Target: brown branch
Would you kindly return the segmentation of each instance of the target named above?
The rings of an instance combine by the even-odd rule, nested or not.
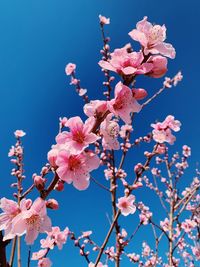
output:
[[[11,241],[3,241],[3,235],[1,230],[0,232],[0,267],[8,267],[6,256],[6,248],[7,244]]]
[[[115,226],[115,224],[117,220],[121,213],[120,210],[118,210],[110,228],[101,247],[95,263],[94,267],[97,267],[97,263],[98,264],[100,260],[106,245],[107,244],[111,234]]]
[[[40,197],[45,200],[47,197],[51,192],[52,191],[59,180],[59,177],[56,172],[55,175],[50,184],[46,190],[41,191]]]

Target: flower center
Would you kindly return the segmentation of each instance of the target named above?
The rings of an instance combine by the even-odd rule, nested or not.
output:
[[[76,130],[73,134],[73,140],[79,143],[83,143],[85,138],[85,137],[84,133],[80,130]]]
[[[128,207],[128,203],[125,201],[121,203],[121,205],[123,208],[127,208]]]
[[[39,215],[35,214],[36,215],[33,215],[29,218],[26,219],[26,224],[30,225],[34,225],[34,224],[39,222]]]
[[[162,27],[158,25],[156,25],[151,29],[149,38],[150,44],[154,44],[158,42],[162,42],[164,39],[164,35]]]
[[[108,134],[112,137],[114,138],[118,136],[119,131],[119,127],[117,123],[115,122],[110,122],[109,126],[108,127]]]
[[[68,161],[69,167],[69,169],[72,171],[74,171],[80,167],[81,163],[80,159],[77,158],[77,156],[70,156],[69,159],[69,163]]]

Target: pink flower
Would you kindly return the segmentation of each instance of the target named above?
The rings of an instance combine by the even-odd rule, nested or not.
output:
[[[140,258],[140,255],[134,253],[131,253],[127,254],[127,255],[131,262],[138,262]]]
[[[191,148],[189,146],[185,145],[183,147],[183,152],[182,152],[185,157],[187,157],[191,156]]]
[[[47,239],[49,238],[54,241],[52,242],[57,245],[59,249],[62,249],[63,245],[64,244],[66,243],[68,235],[69,235],[69,230],[67,226],[64,230],[65,231],[61,231],[59,227],[55,226],[57,227],[52,227],[52,230],[49,232],[47,232],[48,236]]]
[[[156,142],[161,143],[168,142],[169,144],[173,144],[176,139],[177,138],[173,135],[172,134],[171,130],[175,131],[176,132],[180,130],[181,123],[177,120],[175,120],[173,116],[170,115],[166,117],[166,118],[163,122],[159,122],[155,124],[151,124],[151,125],[154,129],[152,133],[153,133],[153,138]]]
[[[171,78],[167,77],[165,77],[165,79],[163,83],[163,86],[166,88],[171,88],[172,86],[172,84],[173,80]]]
[[[15,137],[18,138],[25,136],[27,134],[22,130],[16,130],[14,133]]]
[[[160,221],[160,225],[163,229],[165,232],[169,231],[170,228],[169,223],[169,219],[167,218],[166,217],[164,221]]]
[[[96,116],[100,116],[107,111],[107,103],[106,101],[94,100],[84,105],[84,113],[89,117]]]
[[[164,56],[166,56],[170,58],[175,58],[175,50],[171,44],[167,43],[164,42],[166,38],[166,28],[164,24],[163,26],[157,25],[153,25],[149,22],[147,21],[147,17],[144,17],[143,20],[139,21],[136,26],[136,29],[134,29],[130,32],[129,33],[130,37],[134,40],[140,42],[144,50],[144,54],[147,55],[150,53],[153,54],[160,54]]]
[[[53,145],[51,150],[48,152],[47,157],[49,162],[52,167],[57,167],[56,164],[57,156],[59,152],[59,145]]]
[[[120,117],[124,122],[128,124],[131,123],[131,118],[130,113],[135,112],[139,112],[141,109],[141,105],[137,102],[133,96],[131,89],[120,82],[116,85],[115,90],[115,98],[110,101],[108,101],[108,109],[115,115]]]
[[[16,147],[12,146],[9,151],[8,156],[9,157],[11,157],[15,155],[15,148]]]
[[[143,257],[148,257],[150,254],[151,250],[149,246],[146,242],[143,242],[142,245],[143,249],[142,254]]]
[[[101,24],[103,25],[106,24],[110,24],[110,18],[106,18],[105,16],[99,15],[99,19]]]
[[[123,48],[117,49],[116,48],[112,54],[111,52],[111,57],[108,61],[102,60],[98,64],[104,69],[105,69],[116,72],[120,75],[129,75],[144,74],[150,72],[153,66],[152,63],[143,63],[144,57],[142,52],[128,52],[128,49],[130,49],[130,44],[126,44]]]
[[[56,138],[57,143],[60,144],[65,144],[67,149],[69,149],[72,154],[76,154],[80,153],[87,147],[91,144],[97,141],[99,138],[98,136],[91,132],[91,130],[94,124],[94,118],[92,117],[87,119],[85,123],[85,125],[82,121],[81,118],[77,116],[78,117],[73,117],[69,119],[65,125],[67,127],[70,129],[70,133],[65,131],[59,134]]]
[[[38,267],[51,267],[52,265],[52,263],[49,258],[44,258],[40,259],[38,263]]]
[[[42,258],[46,255],[47,251],[47,249],[42,249],[37,252],[32,253],[32,258],[30,259],[34,260],[38,260]]]
[[[86,232],[82,232],[82,234],[81,238],[88,238],[91,234],[92,236],[92,231],[84,231]]]
[[[197,225],[197,223],[193,220],[187,219],[181,224],[181,228],[187,233],[190,233],[192,229],[196,227]]]
[[[110,115],[107,115],[106,119],[101,123],[100,128],[100,132],[103,136],[102,141],[102,145],[104,149],[117,150],[120,148],[119,142],[118,142],[117,138],[119,134],[119,126],[117,122],[111,120],[113,115],[112,114],[108,114]]]
[[[87,89],[84,89],[82,88],[80,89],[78,94],[80,95],[78,96],[83,96],[87,93]]]
[[[126,133],[128,132],[132,132],[133,130],[132,126],[127,124],[124,125],[123,126],[122,124],[121,129],[119,133],[121,138],[125,138],[126,137]]]
[[[15,235],[11,232],[12,228],[12,220],[17,216],[20,211],[20,209],[17,203],[4,197],[0,201],[0,207],[3,211],[4,212],[0,214],[0,231],[4,230],[5,231],[4,238],[3,240],[12,239]]]
[[[127,216],[130,214],[134,214],[136,210],[136,206],[133,204],[135,200],[135,196],[131,195],[130,195],[127,197],[125,196],[118,199],[118,202],[116,206],[119,208],[122,214],[122,215]]]
[[[158,56],[152,56],[148,59],[148,63],[149,62],[153,64],[153,68],[151,70],[147,75],[154,78],[159,78],[166,74],[167,70],[167,59],[165,57],[157,55]]]
[[[166,123],[168,127],[172,130],[176,132],[180,131],[181,124],[180,121],[174,119],[174,116],[170,115],[169,114],[166,118],[164,123]]]
[[[54,239],[51,239],[48,235],[46,239],[42,239],[40,240],[41,248],[46,249],[53,249],[55,245],[54,243]]]
[[[59,119],[60,124],[60,128],[66,127],[65,126],[65,125],[68,119],[65,117],[62,118],[61,116]]]
[[[76,67],[76,65],[72,63],[68,63],[65,68],[65,71],[66,75],[70,75],[75,71]]]
[[[61,150],[58,155],[58,157],[56,163],[58,167],[57,172],[58,176],[64,181],[68,183],[73,183],[74,187],[78,189],[79,190],[85,190],[89,185],[90,172],[95,169],[99,168],[100,161],[98,157],[92,152],[84,152],[80,154],[76,155],[70,154],[72,153],[67,150]]]
[[[173,80],[173,84],[175,87],[178,83],[178,82],[182,81],[183,77],[182,73],[181,72],[180,70],[174,77]]]
[[[19,236],[21,236],[25,233],[27,234],[26,235],[25,239],[27,244],[33,244],[39,233],[42,233],[51,229],[51,221],[49,217],[47,215],[46,208],[46,204],[44,200],[39,197],[38,197],[29,209],[28,210],[26,206],[24,206],[19,214],[13,219],[12,223],[13,229],[12,228],[13,233]]]

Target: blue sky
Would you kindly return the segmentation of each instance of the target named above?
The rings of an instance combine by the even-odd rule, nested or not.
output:
[[[102,45],[97,15],[101,14],[111,18],[111,24],[106,27],[106,32],[111,38],[111,49],[121,47],[131,41],[127,33],[135,27],[136,22],[147,15],[150,21],[166,25],[168,41],[176,48],[177,56],[175,60],[169,60],[169,67],[168,76],[172,76],[181,69],[185,78],[178,87],[168,90],[137,116],[134,127],[135,131],[135,138],[150,131],[150,123],[157,119],[162,120],[170,113],[182,122],[182,131],[177,134],[177,140],[175,150],[181,149],[182,145],[186,143],[192,147],[193,158],[187,180],[193,176],[195,167],[199,159],[199,138],[200,134],[199,119],[199,40],[199,18],[200,2],[195,0],[186,1],[134,0],[92,0],[79,0],[75,1],[59,0],[28,0],[0,0],[0,7],[0,109],[0,145],[1,187],[0,196],[12,197],[13,190],[7,186],[14,180],[10,175],[11,166],[7,157],[8,148],[14,143],[13,132],[17,129],[23,129],[28,135],[24,138],[25,152],[25,168],[27,177],[25,187],[31,184],[32,173],[39,172],[41,167],[46,161],[46,155],[54,141],[58,128],[58,119],[61,115],[66,117],[80,115],[85,118],[82,111],[82,101],[75,93],[64,72],[65,65],[69,62],[77,63],[77,73],[83,87],[88,89],[90,99],[102,98],[102,83],[103,76],[97,63],[100,58],[99,51]],[[92,183],[90,187],[86,192],[79,192],[71,186],[67,186],[64,192],[56,196],[60,203],[60,210],[52,214],[53,222],[63,227],[68,226],[77,233],[82,230],[94,229],[98,242],[101,242],[109,225],[106,216],[110,211],[109,197]],[[78,252],[69,241],[63,251],[50,254],[55,267],[62,266],[64,262],[73,267],[86,265],[83,259],[78,256]],[[143,79],[138,86],[145,87],[151,96],[160,86],[163,80]],[[156,201],[151,195],[145,194],[144,198],[147,202]],[[136,219],[125,222],[130,230]],[[103,180],[103,175],[98,171],[96,179]],[[131,160],[130,156],[126,165],[130,172]],[[133,161],[137,161],[137,154],[135,152]],[[128,267],[130,263],[126,262],[122,266]],[[26,256],[26,250],[24,250],[24,259]],[[142,235],[145,239],[145,230]],[[35,248],[39,248],[39,243]],[[33,194],[33,198],[37,195]]]

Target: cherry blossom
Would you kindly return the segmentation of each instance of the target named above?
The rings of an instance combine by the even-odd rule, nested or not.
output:
[[[53,239],[54,244],[56,244],[60,250],[64,246],[62,245],[66,243],[68,235],[69,235],[69,230],[67,226],[62,232],[58,226],[55,227],[52,227],[52,230],[49,232],[47,232],[49,239],[50,237],[52,241]]]
[[[189,146],[185,145],[183,147],[183,154],[186,158],[187,157],[191,156],[191,148]]]
[[[128,124],[131,122],[131,118],[130,113],[134,112],[138,112],[141,110],[141,106],[135,99],[132,94],[132,93],[131,89],[120,82],[116,85],[115,90],[115,98],[110,101],[108,101],[108,109],[115,115],[120,117],[124,122]]]
[[[87,119],[85,123],[82,122],[81,118],[77,116],[78,117],[73,117],[69,119],[68,120],[65,125],[67,127],[70,129],[70,133],[65,131],[59,134],[56,138],[57,143],[59,144],[63,144],[65,145],[67,149],[69,149],[72,154],[77,154],[81,152],[87,147],[91,144],[97,141],[99,138],[96,134],[92,133],[91,130],[94,124],[94,118],[92,117]]]
[[[12,200],[10,200],[4,197],[0,201],[0,207],[3,211],[4,212],[0,214],[0,231],[3,230],[5,230],[4,239],[5,240],[13,238],[16,235],[11,232],[12,228],[12,222],[14,218],[15,217],[20,213],[20,209],[18,204]]]
[[[154,129],[152,133],[153,133],[153,138],[156,142],[161,143],[168,142],[169,144],[173,144],[176,139],[177,138],[173,135],[172,134],[171,130],[178,132],[180,129],[181,124],[180,121],[176,120],[175,120],[173,116],[170,115],[166,117],[166,118],[163,122],[159,122],[155,124],[151,124],[151,125]]]
[[[142,52],[128,52],[128,49],[130,49],[130,44],[126,44],[123,48],[117,49],[116,48],[112,54],[111,52],[111,59],[107,61],[103,60],[100,61],[99,64],[103,69],[105,69],[116,72],[121,75],[128,75],[145,74],[151,71],[153,67],[153,64],[149,62],[150,63],[143,63],[144,59],[144,57]]]
[[[110,18],[106,18],[105,16],[99,15],[99,19],[101,24],[103,25],[106,24],[110,24]]]
[[[66,74],[66,75],[70,75],[75,71],[76,67],[76,65],[72,63],[68,63],[66,66],[65,70]]]
[[[30,259],[34,260],[38,260],[42,258],[46,255],[47,251],[47,249],[42,249],[37,252],[32,253],[32,258]]]
[[[122,215],[127,216],[130,214],[134,214],[136,210],[136,206],[133,204],[135,201],[135,196],[131,195],[130,195],[127,197],[125,196],[118,199],[118,202],[116,206],[119,208],[122,214]]]
[[[166,38],[166,28],[164,24],[163,26],[157,25],[153,25],[149,22],[146,20],[149,19],[145,16],[142,20],[137,23],[136,28],[129,32],[130,37],[134,40],[140,42],[144,50],[144,54],[147,55],[150,53],[153,54],[160,54],[164,56],[166,56],[170,58],[175,58],[175,50],[171,44],[167,43],[164,42]]]
[[[89,185],[90,172],[93,170],[98,168],[100,163],[99,159],[94,153],[89,151],[76,155],[70,154],[72,153],[67,150],[61,150],[58,155],[56,162],[56,163],[58,167],[57,171],[56,171],[59,177],[64,181],[68,183],[73,183],[74,187],[78,189],[79,190],[85,190]]]
[[[88,103],[84,105],[84,113],[89,117],[94,117],[92,116],[96,117],[100,116],[106,112],[107,110],[107,102],[105,101],[97,100],[93,100]]]
[[[12,232],[17,235],[21,236],[26,233],[26,235],[25,240],[27,244],[33,244],[39,233],[44,233],[45,231],[49,231],[51,228],[51,221],[49,217],[47,216],[46,205],[45,201],[39,197],[38,197],[29,209],[24,205],[22,208],[21,212],[13,219],[12,224]]]
[[[38,267],[51,267],[52,265],[52,263],[49,258],[44,258],[40,259],[38,263]]]
[[[14,133],[15,137],[18,138],[25,136],[27,134],[22,130],[16,130]]]

